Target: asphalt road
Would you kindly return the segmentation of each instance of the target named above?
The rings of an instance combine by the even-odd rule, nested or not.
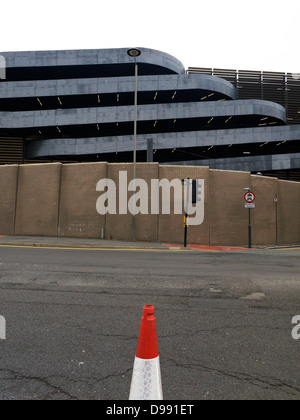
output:
[[[124,400],[128,399],[132,371],[143,305],[151,304],[155,305],[164,396],[165,400],[236,399],[300,399],[300,380],[299,363],[300,341],[292,338],[292,318],[300,313],[300,251],[264,251],[216,253],[202,252],[105,251],[21,248],[0,247],[0,314],[6,318],[7,340],[0,340],[0,400],[33,399],[73,399]]]

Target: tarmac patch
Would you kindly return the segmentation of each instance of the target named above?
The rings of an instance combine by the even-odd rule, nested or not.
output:
[[[253,293],[249,295],[242,297],[239,299],[249,300],[253,300],[258,301],[262,300],[266,298],[266,295],[264,293],[258,292],[254,292],[256,293]]]

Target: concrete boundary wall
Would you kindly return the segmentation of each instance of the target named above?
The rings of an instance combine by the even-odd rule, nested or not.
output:
[[[58,236],[72,237],[101,238],[101,228],[105,226],[106,220],[106,216],[99,215],[96,211],[96,202],[98,195],[96,189],[96,185],[100,178],[107,178],[107,163],[84,163],[79,165],[77,164],[63,165],[62,169],[60,187],[60,199],[58,229]]]
[[[125,240],[129,242],[132,238],[132,214],[119,214],[119,173],[124,170],[127,174],[127,186],[132,178],[132,164],[101,163],[67,164],[54,163],[49,164],[15,165],[0,166],[0,235],[64,236],[68,237],[101,238],[101,231],[104,227],[105,239]],[[205,205],[205,215],[203,225],[188,227],[188,242],[192,244],[246,246],[248,242],[248,211],[245,207],[243,188],[249,187],[256,195],[256,208],[251,211],[253,245],[271,245],[280,244],[300,244],[300,183],[279,180],[275,178],[253,175],[247,172],[217,170],[196,166],[169,166],[156,163],[137,163],[137,178],[145,180],[149,188],[148,196],[149,212],[151,208],[151,179],[167,180],[191,178],[204,179],[205,185],[204,195]],[[161,210],[162,196],[160,191],[160,214],[139,214],[136,218],[136,241],[143,241],[173,243],[183,243],[184,233],[183,229],[184,215],[173,214],[174,192],[171,188],[171,215],[164,215]],[[99,215],[96,209],[96,202],[103,192],[95,190],[98,182],[106,177],[116,182],[117,190],[117,214]],[[273,203],[276,195],[279,201],[277,206]],[[128,200],[134,194],[127,191]]]
[[[113,240],[122,240],[129,241],[133,238],[132,229],[132,216],[129,212],[126,214],[117,215],[108,214],[106,221],[106,239]],[[140,214],[136,216],[136,240],[141,241],[156,242],[158,239],[158,215],[144,215]],[[147,163],[137,163],[137,178],[145,180],[149,186],[148,191],[148,196],[149,210],[150,208],[150,191],[151,179],[158,179],[159,175],[159,165],[156,163],[145,164]],[[118,194],[120,186],[119,181],[119,172],[127,172],[127,180],[129,184],[133,177],[132,164],[123,163],[125,164],[108,164],[108,178],[114,181],[117,187],[117,209],[119,209],[119,194]],[[132,197],[133,193],[131,192],[127,193],[128,200]]]
[[[282,203],[276,207],[274,200],[275,196],[278,195],[278,178],[264,177],[255,175],[251,175],[250,187],[256,196],[255,202],[256,206],[255,210],[251,210],[252,238],[254,245],[269,245],[276,244],[276,211],[282,211]],[[244,210],[247,214],[247,209]]]
[[[17,194],[16,201],[15,228],[14,234],[19,235],[56,236],[57,232],[59,208],[59,198],[61,174],[62,164],[58,163],[52,164],[19,165]]]
[[[163,165],[159,167],[159,180],[166,179],[169,181],[176,179],[182,180],[187,178],[196,179],[204,179],[204,198],[205,202],[204,217],[204,223],[198,226],[189,226],[188,231],[188,239],[189,243],[198,244],[209,244],[209,234],[210,212],[209,202],[208,198],[209,194],[209,167],[196,167],[174,166],[167,166]],[[174,189],[172,189],[170,198],[171,206],[171,215],[165,215],[160,213],[158,229],[159,233],[158,240],[161,242],[182,243],[184,239],[184,214],[180,215],[175,215],[173,206],[174,200]],[[160,195],[160,203],[162,203],[162,195]],[[184,203],[182,198],[182,208]]]
[[[278,195],[279,201],[278,208],[279,212],[278,216],[279,232],[279,243],[285,244],[292,243],[300,243],[300,183],[296,182],[291,182],[282,180],[278,180]]]
[[[231,171],[210,170],[210,193],[209,197],[210,217],[210,245],[217,245],[221,244],[226,245],[246,245],[248,242],[248,224],[247,213],[244,207],[244,193],[243,188],[249,187],[250,183],[250,173],[245,172]]]
[[[9,166],[0,166],[0,235],[13,235],[15,230],[15,221],[16,201],[18,181],[18,175],[19,169],[18,165],[11,165]]]

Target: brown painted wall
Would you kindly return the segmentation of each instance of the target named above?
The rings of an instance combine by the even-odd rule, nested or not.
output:
[[[114,215],[108,214],[106,218],[106,239],[114,239],[130,241],[132,238],[132,216],[129,212],[128,214]],[[136,240],[139,241],[149,241],[147,242],[157,241],[157,237],[158,215],[144,215],[140,214],[136,216]],[[108,178],[114,181],[117,187],[117,212],[119,208],[119,171],[126,171],[128,176],[127,175],[128,184],[132,179],[133,174],[132,169],[132,164],[128,164],[108,164]],[[149,186],[151,185],[151,179],[158,179],[158,163],[137,163],[137,177],[146,181]],[[150,187],[148,187],[149,193],[148,198],[150,207]],[[128,201],[133,194],[128,192]]]
[[[279,200],[278,209],[279,238],[279,244],[293,244],[300,243],[300,183],[281,180],[278,180],[278,196]]]
[[[274,202],[275,194],[278,193],[278,178],[264,177],[255,175],[251,175],[251,189],[257,198],[255,200],[256,208],[251,211],[252,233],[253,245],[272,245],[276,244],[276,210]]]
[[[166,179],[170,181],[176,178],[180,180],[189,178],[192,179],[204,179],[204,191],[205,207],[204,224],[197,226],[189,226],[188,231],[188,242],[196,244],[209,244],[209,229],[210,217],[208,197],[209,195],[209,167],[177,166],[164,166],[159,166],[159,180]],[[158,238],[159,242],[169,242],[182,243],[184,239],[184,214],[180,215],[174,213],[174,190],[172,187],[171,192],[171,215],[166,215],[160,214],[158,230],[159,231]],[[162,205],[162,196],[160,193],[160,202]],[[184,202],[182,193],[182,209]]]
[[[16,202],[16,196],[18,177],[18,165],[12,165],[8,166],[0,166],[0,235],[13,235],[14,233],[15,212]]]
[[[210,245],[248,245],[248,215],[247,211],[244,207],[244,202],[243,197],[244,193],[243,188],[251,187],[250,173],[234,171],[210,170],[210,186],[209,195],[210,217]]]
[[[17,200],[16,212],[15,233],[17,235],[57,236],[59,196],[61,171],[62,164],[58,163],[54,164],[20,165],[19,170]]]
[[[13,165],[0,167],[0,235],[66,236],[71,237],[101,238],[101,228],[105,227],[106,239],[125,240],[129,242],[132,238],[132,217],[130,213],[119,215],[119,171],[127,171],[127,186],[132,177],[132,164],[108,164],[104,162],[66,165],[59,164]],[[205,210],[204,223],[199,226],[190,226],[188,230],[188,242],[196,244],[219,245],[248,245],[248,210],[244,208],[243,188],[250,187],[256,195],[256,208],[251,211],[253,245],[271,245],[276,243],[275,214],[274,196],[277,192],[279,198],[278,213],[278,244],[293,244],[300,243],[300,183],[278,180],[274,178],[251,175],[247,172],[211,170],[207,167],[171,166],[160,166],[156,163],[137,163],[137,178],[145,180],[148,186],[148,209],[150,213],[151,206],[151,179],[181,180],[185,178],[205,179]],[[173,207],[174,195],[171,188],[171,215],[141,215],[136,215],[136,240],[182,244],[184,236],[183,215],[175,215]],[[98,180],[106,178],[115,181],[117,188],[117,214],[98,215],[96,204],[103,191],[96,191]],[[160,211],[162,206],[162,195],[160,191]],[[129,200],[133,193],[128,193]],[[183,196],[181,202],[183,209]]]
[[[99,194],[96,190],[96,185],[99,180],[107,177],[107,163],[86,163],[78,165],[78,164],[63,165],[61,177],[60,201],[58,236],[74,237],[97,238],[101,238],[101,227],[105,227],[105,216],[97,214],[96,207],[96,202]]]

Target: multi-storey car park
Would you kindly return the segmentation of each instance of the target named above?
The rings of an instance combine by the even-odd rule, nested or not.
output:
[[[2,72],[0,78],[0,164],[59,161],[64,162],[89,162],[94,161],[131,162],[134,144],[134,125],[135,59],[138,64],[137,161],[142,162],[147,160],[147,148],[153,144],[153,160],[162,163],[204,165],[213,168],[259,172],[293,180],[300,180],[300,77],[294,74],[217,70],[190,67],[187,71],[182,63],[167,53],[140,47],[140,54],[136,59],[129,56],[127,49],[22,52],[1,53]]]

